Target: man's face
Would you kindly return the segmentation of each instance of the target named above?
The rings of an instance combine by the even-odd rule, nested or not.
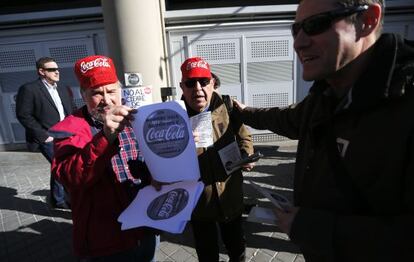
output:
[[[81,93],[84,101],[86,103],[89,113],[93,116],[99,120],[102,120],[101,115],[108,111],[112,106],[116,106],[121,105],[121,89],[119,83],[114,83],[95,88],[89,88],[83,89]]]
[[[294,39],[294,47],[303,66],[303,79],[309,81],[334,78],[338,76],[338,72],[358,56],[361,52],[361,41],[358,41],[355,26],[344,19],[346,18],[338,18],[332,22],[326,31],[313,35],[308,35],[301,28]],[[338,9],[334,0],[304,0],[299,5],[296,15],[295,22],[300,22],[309,17],[321,13]]]
[[[59,81],[59,76],[60,78],[58,67],[56,63],[54,62],[48,62],[44,64],[43,68],[39,68],[38,71],[39,73],[48,83],[53,84]]]
[[[183,96],[188,105],[194,110],[198,112],[202,112],[210,103],[213,91],[214,91],[214,80],[207,78],[190,78],[180,83],[183,92]]]

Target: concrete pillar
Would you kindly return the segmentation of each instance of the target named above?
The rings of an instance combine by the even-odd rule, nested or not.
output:
[[[160,88],[167,86],[168,81],[166,60],[166,55],[165,34],[163,18],[164,10],[164,5],[161,0],[102,0],[102,4],[106,37],[108,43],[109,55],[115,62],[120,79],[124,80],[124,72],[142,73],[143,85],[153,85],[153,101],[157,102],[161,101]]]

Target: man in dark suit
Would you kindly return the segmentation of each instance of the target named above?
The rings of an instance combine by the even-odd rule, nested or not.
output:
[[[36,61],[36,67],[39,79],[25,84],[20,87],[17,95],[16,104],[16,116],[25,129],[27,145],[30,151],[40,151],[50,163],[52,161],[53,155],[53,137],[49,136],[48,129],[72,113],[73,107],[71,96],[67,88],[58,88],[57,83],[59,80],[59,69],[53,58],[47,57],[43,57]],[[65,197],[64,187],[51,176],[50,186],[51,192],[51,203],[54,207],[63,208],[68,208],[68,203]]]

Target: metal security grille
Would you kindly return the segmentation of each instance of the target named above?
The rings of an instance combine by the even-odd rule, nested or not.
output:
[[[236,59],[236,55],[235,52],[236,48],[235,43],[222,43],[202,44],[198,43],[196,46],[196,51],[197,55],[202,57],[207,60],[212,61],[223,60],[232,60]]]
[[[25,132],[20,123],[11,123],[10,126],[13,132],[13,136],[15,141],[25,141]]]
[[[261,143],[277,141],[281,141],[288,140],[288,138],[272,133],[270,134],[257,134],[253,135],[253,142],[257,143]]]
[[[290,36],[264,36],[262,37],[252,37],[247,39],[247,62],[253,62],[276,61],[293,61],[293,42]]]
[[[265,40],[267,41],[263,41],[251,42],[251,57],[254,58],[263,58],[276,57],[285,56],[285,57],[289,55],[289,41],[287,40]]]
[[[58,64],[61,63],[71,63],[76,61],[79,59],[84,57],[88,55],[88,49],[86,45],[72,45],[74,46],[69,46],[55,47],[49,48],[50,55],[56,60]]]
[[[36,60],[35,51],[34,49],[28,49],[24,50],[8,50],[0,51],[0,69],[20,68],[23,67],[33,67]]]
[[[231,84],[240,84],[241,80],[240,68],[240,64],[238,63],[236,64],[211,64],[211,68],[212,72],[219,72],[219,74],[220,80],[222,85]]]
[[[238,27],[200,31],[190,29],[188,32],[181,31],[174,33],[170,33],[170,48],[172,53],[171,63],[173,70],[173,81],[178,85],[181,75],[179,68],[186,57],[201,56],[210,64],[212,71],[217,74],[221,81],[221,86],[218,92],[239,100],[250,106],[263,107],[286,106],[294,102],[294,65],[293,42],[288,25],[276,27],[270,26],[261,28],[257,27],[253,29],[249,27],[244,28]],[[274,134],[267,130],[259,130],[251,129],[254,140],[266,142],[284,140],[285,138]]]
[[[247,63],[247,81],[250,83],[258,82],[277,81],[293,81],[293,61],[266,61],[264,62],[259,62]]]
[[[233,64],[240,63],[240,43],[239,39],[220,39],[198,40],[196,38],[192,40],[193,42],[190,41],[191,45],[189,46],[191,50],[191,56],[198,56],[202,57],[206,60],[211,64]]]
[[[0,73],[0,84],[1,88],[0,91],[4,93],[17,93],[19,87],[26,82],[33,80],[34,80],[38,77],[35,69],[35,65],[33,61],[31,65],[31,70],[25,71],[21,71],[5,73]]]
[[[279,107],[283,107],[288,106],[289,94],[287,93],[271,93],[267,94],[257,94],[253,95],[253,107],[266,107],[264,108],[271,107],[275,107],[275,106]]]
[[[16,115],[16,104],[14,103],[10,105],[10,108],[13,115]]]

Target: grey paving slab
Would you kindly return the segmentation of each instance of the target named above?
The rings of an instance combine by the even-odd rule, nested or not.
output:
[[[46,197],[49,193],[49,176],[50,168],[48,163],[40,153],[16,152],[0,152],[0,261],[76,261],[72,254],[72,228],[71,215],[69,211],[51,209],[47,203]],[[266,155],[259,161],[253,172],[245,173],[245,177],[254,181],[262,186],[283,194],[288,198],[292,199],[293,169],[296,144],[291,142],[283,142],[279,143],[258,145],[255,147]],[[285,234],[279,232],[276,226],[248,222],[244,222],[247,242],[247,261],[262,262],[266,261],[299,262],[304,261],[297,247],[290,242]],[[198,261],[195,250],[190,226],[187,226],[183,234],[177,235],[165,233],[161,236],[161,242],[156,257],[156,261],[170,261],[189,262]],[[247,217],[248,207],[256,206],[271,207],[270,203],[249,186],[244,184],[246,211],[243,218]],[[223,247],[220,256],[221,261],[229,261]]]

